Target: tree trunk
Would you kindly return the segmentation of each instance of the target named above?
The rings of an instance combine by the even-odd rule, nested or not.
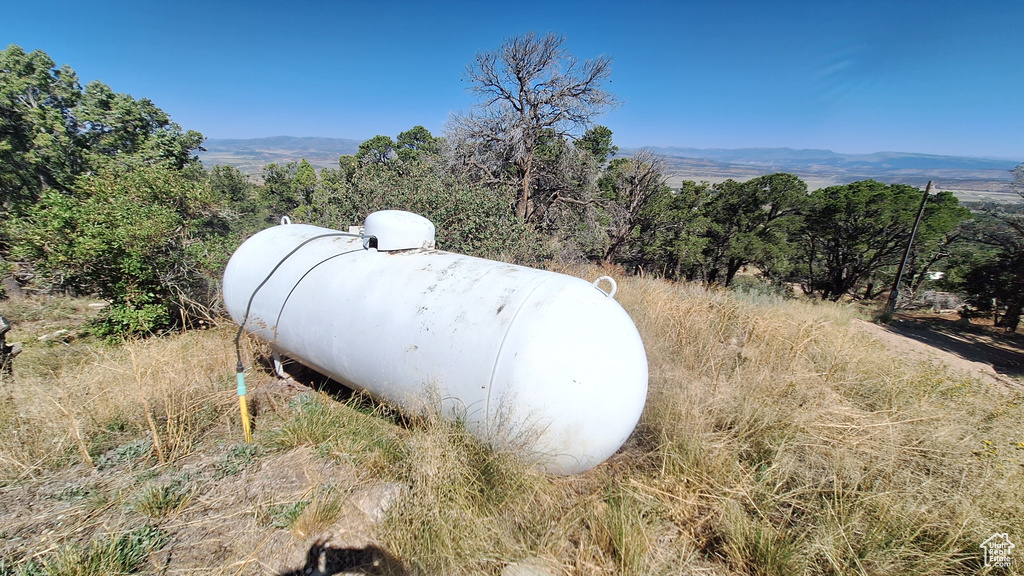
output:
[[[1008,332],[1015,332],[1019,326],[1021,317],[1024,312],[1022,304],[1022,299],[1018,298],[1014,298],[1007,303],[1006,311],[997,324],[1001,326]]]
[[[614,240],[606,247],[602,258],[602,262],[607,265],[614,265],[614,253],[623,243],[625,239],[624,235],[620,235],[618,239]]]
[[[517,206],[517,214],[520,219],[525,222],[529,219],[531,210],[530,210],[532,187],[532,154],[526,158],[522,171],[523,175],[521,186],[522,191]]]
[[[743,261],[738,259],[730,259],[727,264],[726,278],[724,284],[727,287],[731,285],[737,273],[743,266]]]
[[[1,256],[0,259],[0,274],[3,274],[0,278],[0,295],[8,297],[24,297],[24,292],[16,279],[10,274],[3,271],[5,262]]]

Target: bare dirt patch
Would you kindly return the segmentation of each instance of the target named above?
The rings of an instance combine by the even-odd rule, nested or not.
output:
[[[407,574],[402,564],[376,543],[376,527],[389,507],[407,496],[408,487],[367,475],[350,463],[327,457],[307,445],[277,453],[253,444],[229,446],[213,437],[187,456],[169,465],[157,465],[147,443],[138,455],[123,445],[96,459],[96,467],[80,463],[36,479],[26,479],[0,487],[0,573],[28,558],[47,563],[65,549],[151,525],[167,537],[158,550],[151,554],[141,573],[197,573],[225,575],[308,574]],[[253,391],[253,405],[256,412],[280,410],[298,394],[310,389],[292,380],[270,380]]]
[[[955,315],[935,315],[900,313],[886,326],[858,320],[855,325],[873,334],[898,354],[909,358],[939,362],[962,374],[1014,388],[1024,387],[1024,337],[1019,334],[1009,334],[991,327],[967,322]]]
[[[160,469],[123,464],[103,471],[78,464],[39,483],[25,483],[0,489],[0,558],[49,557],[63,547],[148,524],[155,525],[170,536],[166,544],[151,557],[149,571],[159,573],[264,574],[293,573],[311,574],[329,568],[334,570],[322,573],[403,574],[402,566],[379,547],[374,540],[375,524],[382,519],[386,508],[405,495],[402,486],[364,478],[352,467],[323,459],[306,446],[265,458],[239,473],[221,478],[216,469],[221,459],[211,454],[196,453],[179,466]],[[286,527],[280,519],[297,505],[314,500],[324,486],[334,486],[340,498],[336,517],[305,533],[294,522]],[[140,512],[141,485],[161,486],[183,479],[193,484],[181,509],[160,518],[148,518]]]

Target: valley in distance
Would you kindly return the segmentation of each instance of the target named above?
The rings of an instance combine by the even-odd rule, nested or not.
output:
[[[1011,171],[1021,162],[1008,159],[934,155],[897,152],[881,152],[870,154],[843,154],[827,150],[775,148],[708,149],[675,147],[649,147],[665,158],[669,186],[676,189],[686,180],[717,183],[729,179],[741,181],[776,172],[790,172],[804,180],[811,190],[866,179],[924,187],[929,180],[934,181],[936,190],[951,191],[964,202],[1021,203],[1024,199],[1017,193]],[[234,166],[244,173],[258,176],[264,166],[270,163],[284,163],[305,159],[318,168],[336,168],[339,155],[355,155],[362,140],[341,138],[276,136],[250,139],[207,139],[199,158],[207,168],[218,164]],[[621,148],[619,156],[630,156],[637,149]]]

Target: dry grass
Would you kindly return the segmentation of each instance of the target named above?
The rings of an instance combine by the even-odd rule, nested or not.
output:
[[[125,458],[145,460],[151,458],[164,465],[186,456],[203,436],[214,431],[228,435],[237,425],[231,377],[232,349],[225,343],[227,332],[194,332],[169,338],[136,341],[114,348],[96,345],[70,361],[57,372],[37,369],[33,363],[48,352],[41,346],[28,347],[18,361],[15,380],[8,387],[4,425],[0,432],[0,482],[43,476],[48,470],[78,461],[101,467]],[[142,453],[128,449],[143,439],[149,444]]]
[[[1016,447],[1024,437],[1022,394],[991,390],[934,366],[908,363],[888,353],[876,340],[850,328],[851,310],[837,306],[751,297],[640,278],[624,279],[623,304],[632,314],[647,343],[652,375],[649,400],[642,426],[654,460],[637,478],[652,493],[664,492],[661,509],[670,517],[682,517],[683,538],[707,557],[745,574],[974,573],[982,566],[978,545],[994,532],[1011,531],[1011,539],[1022,537],[1019,519],[1024,517],[1023,453]]]
[[[50,576],[106,576],[114,574],[126,574],[135,572],[143,566],[150,553],[164,544],[167,536],[160,531],[149,526],[126,533],[120,534],[110,534],[91,541],[85,545],[69,545],[61,547],[52,558],[37,568],[38,572]]]
[[[197,457],[200,446],[214,446],[206,476],[177,486],[168,478],[134,494],[107,497],[92,522],[131,506],[162,523],[173,540],[176,515],[184,518],[178,536],[200,551],[229,545],[194,531],[200,517],[238,518],[227,506],[242,507],[248,515],[218,566],[170,565],[170,571],[208,568],[214,573],[268,574],[285,567],[265,543],[290,541],[300,549],[333,529],[353,488],[384,480],[401,482],[409,491],[366,536],[416,574],[498,574],[512,562],[540,566],[552,574],[986,574],[979,544],[997,531],[1019,544],[1024,538],[1024,393],[987,387],[937,366],[904,360],[852,324],[855,312],[843,306],[779,299],[754,291],[741,294],[620,275],[618,298],[634,319],[648,349],[651,379],[647,409],[633,438],[609,462],[575,478],[551,478],[532,471],[513,454],[484,447],[458,424],[427,416],[406,422],[359,397],[341,403],[319,392],[271,402],[259,416],[256,438],[262,449],[240,449],[229,331],[214,330],[126,344],[118,349],[88,344],[53,368],[41,343],[27,348],[12,398],[0,414],[0,469],[8,486],[32,485],[67,466],[116,466],[127,471],[163,470]],[[355,472],[336,484],[315,483],[296,472],[287,494],[266,493],[275,484],[265,480],[258,499],[226,488],[271,475],[271,463],[310,459]],[[610,271],[587,268],[569,271],[590,279]]]
[[[787,300],[755,293],[739,294],[630,276],[620,279],[620,300],[637,323],[648,350],[652,378],[647,410],[629,445],[607,465],[575,479],[540,479],[508,462],[477,461],[472,443],[441,424],[409,440],[420,452],[410,456],[413,497],[386,527],[385,540],[401,558],[410,558],[426,573],[492,573],[508,562],[538,557],[555,571],[570,574],[661,574],[711,571],[748,574],[916,574],[975,573],[983,568],[979,544],[998,530],[1019,541],[1024,510],[1022,394],[988,388],[933,365],[906,362],[851,325],[856,312],[843,306]],[[577,270],[584,278],[598,275],[598,271]]]
[[[344,402],[335,401],[324,392],[312,394],[304,394],[294,397],[285,409],[267,416],[259,435],[260,442],[274,449],[286,450],[302,446],[312,446],[321,456],[353,465],[367,475],[390,476],[401,455],[401,429],[395,425],[394,412],[358,393]]]

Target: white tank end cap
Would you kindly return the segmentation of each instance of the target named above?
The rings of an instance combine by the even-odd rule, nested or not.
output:
[[[424,217],[414,213],[396,210],[385,210],[372,213],[366,218],[363,230],[364,237],[375,237],[377,241],[377,251],[385,251],[416,249],[435,249],[435,225]]]

